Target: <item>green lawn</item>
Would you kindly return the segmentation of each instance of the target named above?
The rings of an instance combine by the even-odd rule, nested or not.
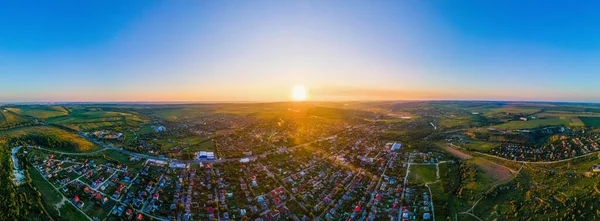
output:
[[[436,166],[434,165],[411,165],[410,168],[410,172],[408,176],[408,181],[412,182],[421,183],[435,182],[436,180]]]

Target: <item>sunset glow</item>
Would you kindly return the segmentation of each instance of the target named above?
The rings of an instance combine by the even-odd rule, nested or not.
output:
[[[297,85],[292,88],[292,99],[296,101],[303,101],[307,100],[308,96],[306,87],[302,85]]]
[[[114,3],[102,2],[95,4],[60,5],[45,3],[35,8],[15,0],[0,5],[0,74],[0,102],[50,102],[73,101],[119,102],[138,101],[164,102],[271,101],[309,100],[314,101],[387,100],[482,100],[600,101],[600,91],[597,61],[600,38],[594,37],[600,23],[595,10],[578,12],[572,16],[560,15],[561,10],[544,14],[533,3],[518,10],[509,3],[485,1],[463,5],[446,2],[400,1],[239,1],[223,4],[217,1],[166,2],[160,1],[128,1],[116,7]],[[311,86],[307,96],[291,97],[289,87],[300,83]]]

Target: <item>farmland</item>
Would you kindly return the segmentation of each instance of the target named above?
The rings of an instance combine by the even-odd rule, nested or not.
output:
[[[142,123],[146,122],[146,120],[134,113],[121,112],[108,110],[104,110],[97,108],[79,108],[74,110],[68,115],[48,118],[46,122],[62,126],[79,131],[92,131],[110,128],[118,128],[139,127]]]
[[[502,124],[494,126],[495,128],[500,129],[510,129],[514,130],[521,129],[530,129],[547,126],[559,126],[570,125],[571,123],[570,119],[556,117],[554,118],[536,119],[524,121],[512,121]]]
[[[42,118],[42,119],[61,116],[69,114],[69,110],[61,106],[16,106],[18,107],[14,107],[6,108],[6,109],[12,112],[16,113],[20,115],[24,115],[37,118]]]
[[[3,116],[4,122],[8,124],[17,124],[29,121],[27,119],[19,115],[12,112],[7,109],[5,109],[0,112]]]

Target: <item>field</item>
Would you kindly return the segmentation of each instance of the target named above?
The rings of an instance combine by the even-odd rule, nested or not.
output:
[[[535,119],[524,121],[512,121],[502,124],[494,126],[494,128],[501,129],[515,130],[520,129],[530,129],[547,126],[567,126],[571,124],[572,123],[570,118],[568,119],[565,117],[554,117],[556,118]]]
[[[210,110],[212,113],[212,110],[199,107],[175,107],[177,108],[172,108],[158,109],[153,112],[152,115],[167,120],[173,121],[181,119],[208,116]]]
[[[28,120],[8,110],[2,110],[0,113],[1,114],[3,115],[4,121],[6,123],[11,124],[15,124],[27,122]]]
[[[472,207],[472,206],[480,197],[494,186],[494,185],[508,181],[512,177],[509,169],[503,166],[481,158],[470,158],[472,159],[465,160],[462,167],[474,169],[475,173],[467,172],[471,178],[462,181],[463,182],[455,200],[453,202],[457,211],[465,211]]]
[[[60,125],[78,131],[94,131],[104,129],[120,129],[132,127],[135,128],[140,127],[142,123],[146,122],[146,120],[136,114],[114,111],[98,109],[99,108],[81,108],[79,109],[75,109],[68,115],[50,118],[46,119],[48,123]]]
[[[175,147],[188,147],[188,151],[189,150],[193,152],[200,151],[215,151],[215,146],[214,142],[206,137],[197,135],[199,136],[194,136],[183,138],[162,138],[155,141],[162,146],[162,149],[167,149]]]
[[[580,117],[581,121],[583,121],[584,124],[589,127],[600,127],[600,117]]]
[[[469,161],[469,162],[474,164],[478,169],[479,170],[484,172],[491,177],[497,182],[505,182],[511,179],[513,175],[511,169],[502,165],[490,161],[482,158],[474,158],[470,160]]]
[[[535,113],[541,111],[541,109],[539,108],[519,107],[515,107],[505,106],[505,107],[489,109],[490,110],[482,110],[483,113],[488,116],[492,116],[498,114],[512,113],[515,114],[524,114],[526,115]]]
[[[61,151],[70,152],[88,152],[97,150],[101,148],[76,134],[64,130],[49,126],[34,126],[32,127],[24,127],[0,132],[0,135],[11,137],[25,137],[29,140],[31,140],[37,144],[44,147],[57,149]]]
[[[476,141],[471,141],[468,143],[463,145],[463,147],[467,149],[474,150],[482,152],[486,152],[493,148],[497,147],[501,144],[499,143],[492,142]]]
[[[206,104],[167,106],[150,110],[147,114],[171,121],[181,120],[193,118],[204,117],[216,114],[223,114],[240,115],[253,116],[259,118],[271,118],[276,116],[299,117],[315,116],[333,119],[346,118],[357,115],[364,114],[364,112],[358,110],[335,108],[320,106],[314,103],[305,103],[284,102],[280,103],[249,103],[227,104],[214,104],[210,105]]]
[[[571,119],[571,124],[570,122],[569,126],[574,126],[581,127],[586,125],[584,123],[580,118],[574,117],[572,118]]]
[[[56,191],[51,185],[51,184],[46,181],[35,168],[31,167],[29,167],[29,173],[31,177],[33,185],[43,194],[43,199],[44,197],[45,202],[47,202],[50,207],[55,204],[59,203],[62,199],[62,197],[59,192]]]
[[[437,126],[443,128],[454,128],[463,127],[476,126],[478,122],[474,115],[468,114],[470,115],[464,115],[456,116],[449,118],[440,119]]]
[[[60,106],[24,106],[22,107],[14,107],[6,108],[6,109],[11,111],[20,115],[25,115],[37,118],[47,118],[61,116],[69,114],[68,110]]]
[[[423,183],[435,182],[436,180],[436,166],[434,165],[411,165],[410,168],[410,172],[408,176],[408,181],[410,182]]]
[[[462,152],[456,149],[444,144],[440,145],[438,146],[440,146],[446,151],[450,153],[452,155],[458,158],[463,159],[468,159],[472,158],[472,156]]]

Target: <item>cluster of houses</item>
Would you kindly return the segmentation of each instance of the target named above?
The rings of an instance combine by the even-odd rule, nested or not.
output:
[[[571,158],[600,150],[600,135],[596,134],[591,135],[576,136],[563,136],[559,141],[553,142],[543,146],[534,146],[518,144],[502,144],[501,146],[491,149],[488,153],[512,160],[527,161],[553,161]]]

